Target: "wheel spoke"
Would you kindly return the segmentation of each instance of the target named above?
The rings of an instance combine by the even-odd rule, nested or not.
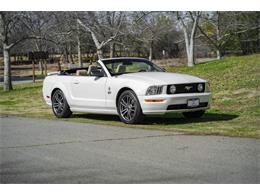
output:
[[[56,102],[59,102],[58,94],[55,94],[54,98]]]
[[[63,111],[64,108],[64,104],[61,104],[60,107]]]
[[[129,105],[131,101],[131,98],[128,94],[127,99],[127,104]]]
[[[120,102],[120,103],[122,106],[127,107],[127,103],[122,99]]]
[[[54,109],[55,108],[59,107],[59,103],[55,102],[53,104]]]
[[[124,115],[129,111],[126,109],[124,110],[123,111],[122,109],[121,114]]]
[[[131,111],[135,111],[135,107],[131,107],[130,109]]]
[[[129,120],[133,119],[132,118],[131,113],[128,111],[127,115]]]
[[[59,106],[59,110],[62,112],[63,111],[63,107],[61,106]]]
[[[63,97],[64,96],[60,95],[60,101],[63,101]]]

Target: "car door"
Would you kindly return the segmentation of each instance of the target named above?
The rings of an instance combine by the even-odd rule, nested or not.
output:
[[[74,107],[84,109],[94,109],[92,110],[100,109],[104,109],[106,106],[106,95],[105,90],[106,86],[107,78],[106,76],[102,77],[90,76],[72,76],[70,86],[71,97],[72,101],[71,105]]]

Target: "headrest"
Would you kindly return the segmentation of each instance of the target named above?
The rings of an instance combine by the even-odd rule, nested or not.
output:
[[[94,65],[90,65],[88,68],[87,74],[90,75],[91,71],[97,71],[98,70],[98,66]]]
[[[116,73],[124,73],[126,70],[126,66],[122,65],[118,65],[116,71]]]
[[[87,76],[87,71],[85,70],[77,70],[76,73],[77,76]]]

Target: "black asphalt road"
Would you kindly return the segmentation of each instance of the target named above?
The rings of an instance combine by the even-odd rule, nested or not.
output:
[[[185,135],[161,131],[126,128],[99,125],[58,121],[9,117],[1,117],[0,144],[0,183],[259,183],[260,168],[259,159],[259,139],[233,138],[217,136],[197,136]]]
[[[32,77],[26,76],[25,77],[13,76],[12,79],[12,84],[15,85],[20,84],[33,83]],[[3,77],[0,77],[0,86],[3,86],[3,79],[4,81]],[[36,81],[43,81],[43,79],[36,79]]]

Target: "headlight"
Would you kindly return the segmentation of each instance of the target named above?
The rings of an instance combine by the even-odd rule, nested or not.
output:
[[[147,95],[157,95],[162,93],[163,86],[151,86],[147,89],[146,94]]]
[[[206,82],[208,83],[205,83],[205,92],[210,92],[210,83]]]
[[[169,88],[169,92],[172,94],[174,94],[176,91],[176,86],[175,85],[171,85]]]
[[[197,85],[197,90],[200,92],[202,92],[204,89],[203,83],[202,85],[201,83]]]

